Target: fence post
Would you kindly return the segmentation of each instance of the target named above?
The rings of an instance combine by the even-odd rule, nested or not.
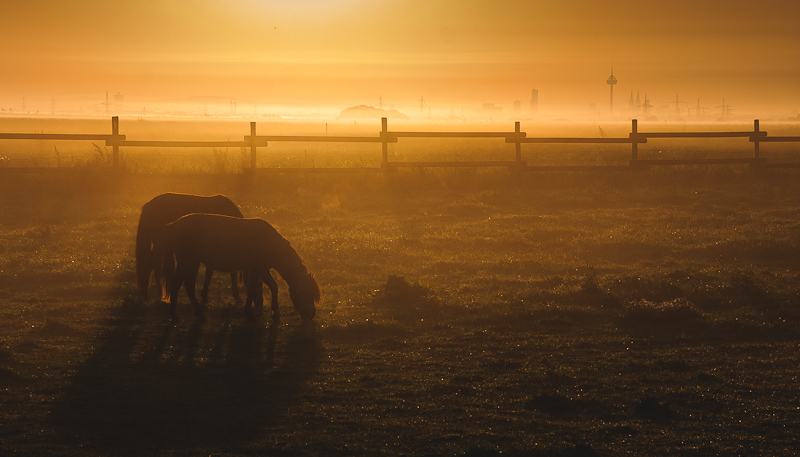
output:
[[[522,162],[521,148],[520,135],[521,130],[520,127],[520,122],[516,120],[515,125],[515,157],[517,162]]]
[[[386,117],[382,117],[381,120],[382,132],[381,130],[382,150],[382,166],[387,172],[389,168],[388,163],[388,122]]]
[[[632,155],[630,164],[634,166],[637,165],[638,159],[638,119],[632,119],[632,124],[630,137],[631,141],[631,147]]]
[[[119,146],[118,144],[119,138],[117,138],[119,135],[119,116],[112,116],[112,134],[115,138],[114,139],[114,143],[112,147],[112,163],[114,169],[119,168]]]
[[[760,147],[759,142],[760,134],[759,129],[760,131],[759,120],[755,118],[754,123],[754,135],[753,139],[754,145],[754,157],[757,161],[760,157]]]
[[[251,164],[251,171],[255,171],[256,167],[257,156],[256,135],[256,122],[252,121],[254,122],[250,122],[250,129],[251,151],[251,156],[250,160]]]

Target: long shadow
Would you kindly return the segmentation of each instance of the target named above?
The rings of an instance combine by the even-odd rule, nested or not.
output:
[[[323,352],[315,325],[311,323],[290,327],[245,320],[239,308],[209,309],[209,323],[172,325],[167,322],[166,312],[152,304],[142,305],[131,300],[119,305],[109,319],[109,330],[102,338],[95,351],[80,369],[54,409],[51,418],[53,425],[75,438],[79,443],[113,454],[144,451],[231,448],[253,439],[268,436],[270,425],[279,421],[301,393],[307,381],[318,371]]]

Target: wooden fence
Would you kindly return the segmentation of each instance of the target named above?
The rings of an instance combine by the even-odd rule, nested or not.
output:
[[[791,143],[800,142],[800,136],[769,137],[766,131],[760,130],[759,120],[755,120],[753,131],[720,132],[639,132],[637,119],[631,120],[631,132],[628,137],[608,138],[546,137],[529,137],[520,130],[520,122],[515,122],[514,132],[453,132],[389,131],[386,117],[381,119],[381,130],[378,136],[301,136],[257,135],[256,122],[250,122],[250,134],[243,137],[243,141],[196,141],[128,140],[126,136],[119,133],[119,118],[115,116],[112,120],[110,134],[50,134],[0,133],[0,140],[54,140],[77,141],[105,141],[105,145],[112,147],[112,160],[111,169],[121,170],[119,156],[121,147],[197,148],[218,148],[237,147],[250,149],[250,167],[244,172],[299,172],[303,173],[320,172],[389,172],[402,167],[424,168],[429,167],[505,167],[520,171],[563,171],[632,170],[661,165],[730,164],[746,164],[761,168],[800,168],[800,163],[774,163],[761,156],[760,143]],[[381,143],[381,167],[290,168],[282,167],[257,167],[258,149],[267,147],[270,142]],[[506,143],[514,145],[514,156],[504,160],[478,161],[389,161],[389,143],[397,143],[400,138],[502,138]],[[627,165],[573,165],[563,166],[549,165],[533,166],[523,160],[522,144],[630,144],[631,156]],[[753,157],[743,158],[639,159],[639,145],[656,138],[667,139],[748,138],[753,145]],[[32,173],[73,171],[71,167],[20,167],[0,166],[0,172],[17,172]]]

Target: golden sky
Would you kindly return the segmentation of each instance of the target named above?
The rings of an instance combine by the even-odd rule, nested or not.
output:
[[[726,100],[740,112],[798,114],[800,97],[800,0],[727,0],[620,1],[384,0],[17,0],[4,2],[0,25],[4,35],[0,79],[0,105],[10,105],[20,98],[45,101],[103,97],[106,91],[122,93],[131,104],[199,96],[226,97],[246,103],[348,106],[383,102],[408,111],[422,95],[430,107],[450,110],[476,107],[488,102],[509,108],[515,99],[527,106],[531,88],[539,89],[540,111],[585,111],[593,103],[600,112],[608,109],[609,89],[605,81],[612,68],[619,82],[615,87],[615,107],[626,107],[631,91],[647,95],[654,105],[672,103],[678,95],[682,101],[712,107]]]

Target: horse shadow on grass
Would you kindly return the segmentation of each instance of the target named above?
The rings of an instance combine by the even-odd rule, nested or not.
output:
[[[303,392],[304,385],[318,372],[323,350],[313,322],[295,326],[274,324],[267,327],[262,320],[245,320],[239,307],[210,309],[209,322],[205,324],[188,322],[175,325],[168,323],[166,309],[129,300],[119,306],[110,318],[108,330],[57,403],[51,416],[52,424],[81,445],[112,453],[166,450],[190,450],[230,449],[255,439],[268,437],[270,426],[278,423]]]

